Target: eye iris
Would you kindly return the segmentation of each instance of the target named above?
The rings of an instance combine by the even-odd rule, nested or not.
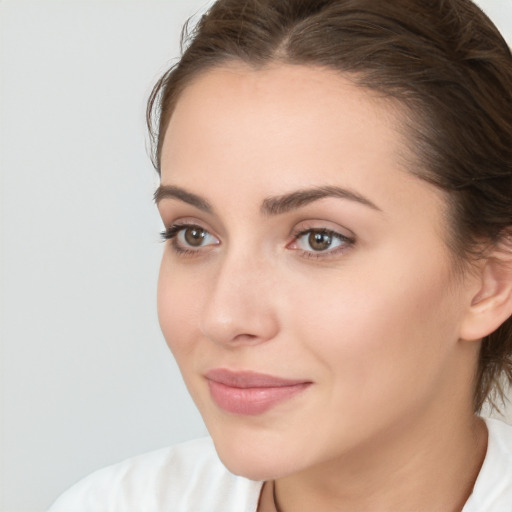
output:
[[[332,236],[327,233],[323,232],[311,232],[308,238],[308,242],[311,248],[315,251],[320,251],[328,249],[332,243]]]
[[[206,230],[196,227],[190,227],[185,230],[184,237],[187,243],[191,246],[197,247],[201,245],[206,235]]]

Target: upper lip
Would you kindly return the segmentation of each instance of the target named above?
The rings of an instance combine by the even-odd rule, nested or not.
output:
[[[209,380],[231,387],[242,388],[250,388],[277,387],[292,386],[312,382],[304,379],[288,379],[257,372],[249,371],[236,371],[220,368],[216,368],[206,372],[205,377]]]

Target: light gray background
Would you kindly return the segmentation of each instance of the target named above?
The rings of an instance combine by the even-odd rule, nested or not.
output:
[[[158,182],[146,155],[144,115],[145,102],[152,84],[178,53],[179,32],[185,19],[206,4],[208,0],[166,1],[80,1],[14,0],[0,2],[0,205],[1,237],[0,241],[1,429],[0,512],[42,512],[63,489],[90,471],[129,456],[205,434],[204,427],[188,396],[158,328],[155,304],[156,280],[161,249],[158,233],[161,227],[150,196]],[[480,0],[480,3],[512,42],[512,0]]]

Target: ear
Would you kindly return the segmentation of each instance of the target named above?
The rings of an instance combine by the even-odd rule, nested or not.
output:
[[[480,262],[477,272],[477,292],[472,294],[469,305],[461,326],[460,338],[464,340],[475,340],[480,339],[492,333],[512,315],[512,230],[508,230],[500,242],[485,259]]]

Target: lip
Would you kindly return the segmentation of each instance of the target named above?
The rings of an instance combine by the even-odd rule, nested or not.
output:
[[[266,374],[248,371],[234,371],[220,368],[208,371],[205,375],[209,386],[211,397],[218,407],[225,411],[233,414],[250,416],[261,414],[283,402],[299,394],[308,388],[313,382],[304,380],[286,379]]]

